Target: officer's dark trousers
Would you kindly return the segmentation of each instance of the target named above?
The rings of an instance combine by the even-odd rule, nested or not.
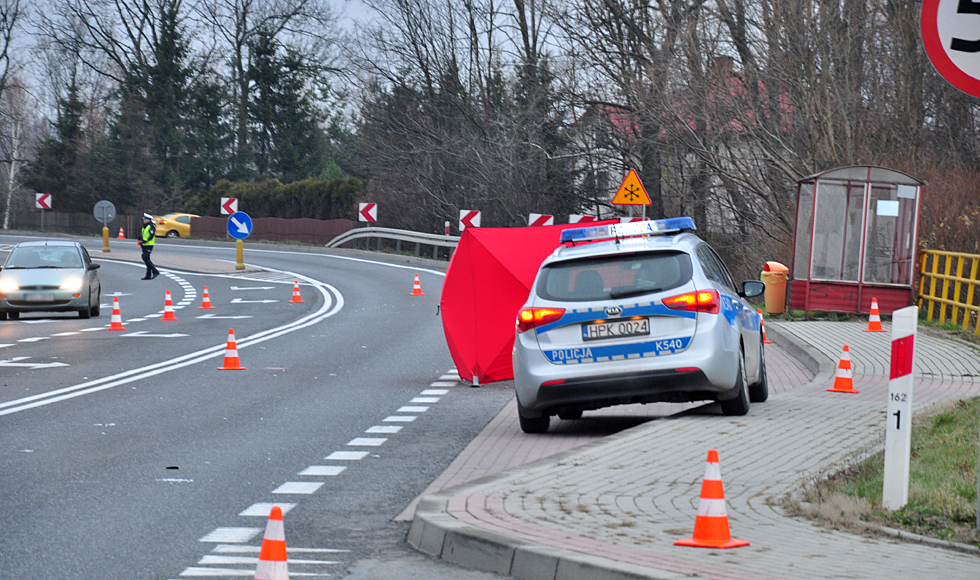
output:
[[[148,278],[153,276],[158,275],[159,272],[152,262],[150,257],[153,247],[154,246],[142,245],[142,258],[147,268],[145,276]]]

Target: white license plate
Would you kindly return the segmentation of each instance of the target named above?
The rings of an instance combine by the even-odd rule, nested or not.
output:
[[[53,302],[55,298],[53,294],[49,293],[24,293],[24,300],[27,302]]]
[[[587,324],[582,324],[582,336],[585,341],[625,337],[648,335],[650,334],[650,323],[648,318],[642,318],[638,319],[627,319],[601,323]]]

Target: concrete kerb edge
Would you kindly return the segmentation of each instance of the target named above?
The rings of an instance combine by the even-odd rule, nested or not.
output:
[[[613,443],[623,438],[639,436],[642,429],[650,423],[645,423],[581,446],[551,455],[533,462],[435,492],[424,497],[418,503],[406,541],[411,547],[430,556],[473,569],[507,575],[524,580],[672,580],[686,576],[566,549],[542,545],[483,529],[461,521],[447,512],[451,498],[477,494],[486,486],[500,480],[557,464],[580,453]]]
[[[767,326],[767,336],[772,336],[772,341],[788,351],[795,358],[801,361],[809,371],[815,374],[813,380],[805,386],[818,385],[824,384],[836,371],[836,363],[821,353],[815,348],[807,343],[802,341],[787,331],[779,327],[777,322],[769,322]]]

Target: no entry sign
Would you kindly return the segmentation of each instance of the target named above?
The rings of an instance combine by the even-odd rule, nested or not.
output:
[[[976,97],[980,97],[980,0],[923,0],[921,18],[921,30],[924,46],[929,57],[938,72],[949,82],[960,90]]]

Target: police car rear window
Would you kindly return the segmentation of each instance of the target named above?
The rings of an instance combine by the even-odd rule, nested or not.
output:
[[[692,278],[692,266],[690,256],[682,252],[669,251],[641,253],[556,262],[544,267],[535,291],[541,298],[558,301],[592,301],[642,295],[672,289],[687,283]]]

